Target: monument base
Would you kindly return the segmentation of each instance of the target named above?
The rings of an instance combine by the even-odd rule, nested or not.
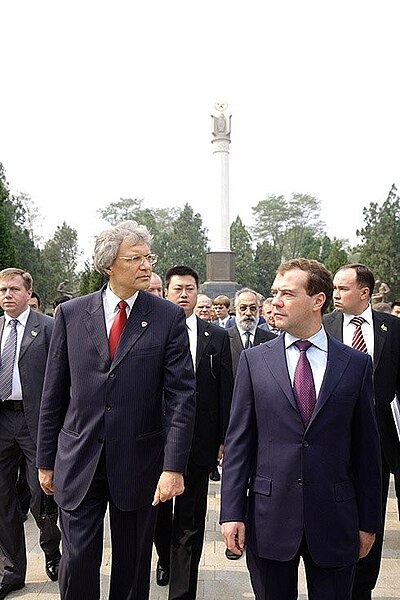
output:
[[[215,251],[207,253],[206,262],[207,281],[200,286],[200,292],[209,296],[213,299],[217,296],[222,294],[232,298],[237,290],[242,287],[235,280],[235,253],[228,251]]]

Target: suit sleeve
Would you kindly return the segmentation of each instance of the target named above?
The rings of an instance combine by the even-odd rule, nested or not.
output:
[[[235,521],[244,521],[246,513],[248,480],[253,469],[257,443],[257,431],[253,389],[246,353],[242,352],[240,357],[233,395],[230,420],[225,442],[222,476],[220,522]]]
[[[164,372],[165,437],[164,460],[164,470],[180,472],[185,472],[188,460],[193,434],[196,402],[195,398],[196,382],[189,347],[189,343],[184,312],[179,310],[175,315],[169,334],[165,351]]]
[[[66,331],[66,326],[63,313],[60,306],[56,317],[51,338],[44,381],[42,399],[39,418],[39,423],[37,457],[37,467],[45,469],[53,469],[57,450],[58,435],[63,423],[69,401],[70,379],[69,373]]]
[[[359,525],[359,530],[375,533],[382,531],[381,480],[381,454],[380,443],[373,402],[372,361],[368,358],[361,387],[358,401],[356,405],[353,417],[352,458],[353,472],[358,505]]]
[[[223,340],[221,351],[221,370],[219,395],[220,399],[220,410],[221,412],[219,421],[220,425],[220,444],[224,443],[229,420],[231,407],[233,387],[232,357],[230,348],[229,337],[227,333],[225,333]]]

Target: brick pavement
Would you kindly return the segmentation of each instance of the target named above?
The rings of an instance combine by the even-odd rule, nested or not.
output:
[[[201,564],[197,599],[216,600],[254,599],[244,560],[229,562],[224,555],[224,546],[217,526],[220,484],[210,482],[209,493],[209,505],[207,517],[206,538]],[[374,594],[374,600],[400,600],[400,531],[393,485],[391,485],[386,528],[383,564],[378,584]],[[57,584],[49,581],[44,573],[43,555],[38,544],[38,534],[33,518],[29,515],[26,525],[28,557],[28,571],[27,584],[24,589],[9,595],[10,600],[19,598],[25,600],[55,600],[59,599]],[[102,569],[102,600],[107,600],[107,595],[110,560],[109,536],[107,531],[105,537],[105,548]],[[168,594],[167,588],[161,588],[156,585],[154,572],[156,559],[153,554],[151,589],[150,600],[167,600]],[[304,577],[301,570],[300,579],[300,600],[306,600]]]

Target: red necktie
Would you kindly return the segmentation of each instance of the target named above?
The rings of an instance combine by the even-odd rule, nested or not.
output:
[[[127,304],[123,299],[118,304],[118,312],[114,319],[110,332],[109,337],[109,347],[111,360],[113,360],[119,341],[121,335],[127,320],[126,310]]]
[[[366,320],[362,317],[353,317],[350,322],[355,325],[355,329],[353,334],[352,343],[353,348],[362,352],[366,353],[368,352],[365,340],[363,336],[362,329],[362,325]]]
[[[308,425],[315,407],[316,401],[316,394],[311,366],[305,352],[312,346],[312,343],[307,340],[299,340],[294,343],[301,353],[295,370],[293,385],[295,395],[299,410],[305,427]]]

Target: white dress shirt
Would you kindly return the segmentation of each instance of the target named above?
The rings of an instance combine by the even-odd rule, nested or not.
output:
[[[374,333],[373,326],[372,309],[370,305],[368,305],[364,312],[359,315],[355,315],[346,313],[343,313],[343,343],[351,347],[353,335],[356,328],[355,324],[349,321],[356,316],[363,317],[365,320],[361,327],[361,329],[367,348],[369,354],[373,359],[374,349]]]
[[[306,355],[310,363],[313,375],[315,389],[317,399],[319,394],[326,369],[328,354],[328,346],[327,335],[322,325],[319,331],[308,339],[313,345],[307,350]],[[285,344],[287,364],[290,378],[293,385],[295,371],[300,355],[300,351],[294,344],[299,338],[293,336],[286,332],[285,335]]]
[[[111,289],[108,284],[103,293],[103,304],[107,334],[108,338],[115,317],[119,310],[118,308],[118,304],[121,300]],[[135,302],[138,295],[138,291],[133,295],[124,301],[128,304],[127,305],[126,309],[127,318],[129,318],[130,312]]]
[[[22,339],[25,331],[26,323],[30,313],[31,309],[28,307],[25,311],[18,316],[16,329],[17,333],[17,344],[13,372],[12,389],[12,393],[8,400],[23,400],[22,391],[22,387],[19,373],[18,364],[19,357]],[[3,318],[5,319],[3,333],[1,341],[1,352],[2,352],[7,338],[11,330],[9,324],[14,318],[5,313]]]
[[[197,318],[194,312],[192,315],[186,319],[186,324],[188,332],[189,340],[190,351],[192,359],[193,365],[194,370],[196,371],[196,365],[197,343]]]
[[[236,325],[239,332],[241,341],[244,349],[246,344],[247,340],[247,334],[246,336],[247,331],[243,330],[239,325],[237,321],[236,320]],[[254,342],[256,329],[258,327],[254,327],[253,329],[248,332],[250,332],[250,336],[249,338],[251,346],[254,346]]]

